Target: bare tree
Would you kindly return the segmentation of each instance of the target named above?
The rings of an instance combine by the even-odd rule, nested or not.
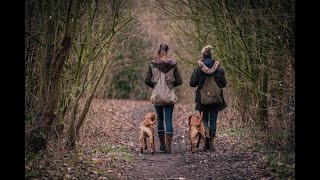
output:
[[[85,33],[84,45],[82,45],[83,40],[79,39],[78,44],[76,49],[81,49],[77,51],[78,57],[78,62],[76,68],[75,79],[74,94],[71,95],[73,100],[71,103],[71,117],[68,129],[68,138],[66,146],[73,149],[76,145],[76,138],[79,134],[80,129],[89,110],[93,98],[100,82],[108,66],[110,58],[109,49],[112,41],[114,37],[119,31],[121,29],[131,21],[135,13],[130,10],[131,6],[133,5],[131,1],[114,0],[110,2],[100,1],[89,1],[87,14],[87,31]],[[80,100],[84,93],[88,94],[84,100],[84,105],[81,111],[79,110]],[[84,72],[85,77],[80,76],[81,72]],[[77,36],[81,37],[81,31]],[[98,23],[94,23],[96,19]]]
[[[42,9],[41,14],[43,23],[45,28],[45,32],[44,32],[46,41],[45,46],[45,55],[43,59],[42,68],[41,66],[43,79],[41,80],[40,87],[40,106],[33,125],[33,129],[31,133],[30,140],[30,144],[32,149],[36,151],[46,148],[48,133],[49,135],[50,128],[55,118],[55,111],[57,107],[57,103],[60,97],[59,84],[60,86],[60,77],[63,67],[63,65],[68,56],[72,41],[76,24],[79,11],[80,3],[79,1],[74,1],[70,0],[68,6],[65,25],[62,39],[59,44],[55,47],[55,33],[53,13],[52,8],[53,6],[52,1],[40,1],[39,5]]]
[[[269,131],[268,127],[273,126],[270,122],[270,116],[273,121],[277,121],[277,117],[273,114],[281,114],[286,117],[286,121],[293,125],[294,119],[292,113],[294,110],[294,70],[295,66],[294,47],[295,18],[294,1],[280,0],[282,1],[235,1],[223,0],[225,1],[205,0],[196,1],[184,0],[176,0],[172,1],[156,1],[156,7],[161,10],[157,11],[161,18],[171,22],[166,25],[170,27],[170,33],[174,42],[185,48],[183,52],[175,52],[186,64],[195,65],[195,61],[191,61],[188,59],[199,59],[193,55],[200,51],[200,48],[207,44],[213,45],[214,49],[214,58],[220,61],[225,68],[229,82],[227,87],[236,93],[234,98],[229,106],[234,107],[241,111],[243,121],[258,124],[264,130]],[[293,126],[287,127],[290,132]],[[285,88],[287,93],[281,93]]]

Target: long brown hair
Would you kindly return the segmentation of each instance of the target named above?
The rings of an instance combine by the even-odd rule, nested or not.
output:
[[[169,50],[169,48],[167,44],[161,43],[158,51],[157,52],[157,58],[159,59],[163,57],[164,56],[166,56]]]

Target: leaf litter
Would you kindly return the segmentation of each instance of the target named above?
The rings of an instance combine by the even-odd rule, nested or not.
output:
[[[155,111],[153,106],[149,101],[126,100],[112,100],[94,99],[91,105],[91,108],[82,127],[81,128],[76,148],[72,150],[65,149],[66,137],[66,128],[61,138],[49,140],[47,151],[41,153],[26,161],[26,171],[25,175],[26,179],[145,179],[258,179],[262,180],[269,179],[280,179],[271,167],[268,167],[267,161],[264,153],[255,150],[253,141],[250,137],[245,135],[237,136],[230,134],[228,127],[223,126],[223,120],[236,116],[230,109],[218,114],[217,137],[215,143],[215,151],[203,152],[202,143],[193,155],[190,150],[190,143],[188,131],[188,119],[189,115],[197,113],[194,108],[194,104],[176,104],[174,108],[173,119],[174,134],[172,146],[172,154],[159,153],[159,140],[156,128],[155,131],[155,137],[156,153],[151,155],[150,148],[142,154],[140,154],[139,130],[139,125],[147,112]]]

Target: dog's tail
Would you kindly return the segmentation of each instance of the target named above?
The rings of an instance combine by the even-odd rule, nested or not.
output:
[[[200,118],[199,118],[202,122],[203,118],[203,111],[201,111],[200,114]]]
[[[199,123],[198,125],[199,127],[203,119],[203,111],[201,111],[200,114]]]

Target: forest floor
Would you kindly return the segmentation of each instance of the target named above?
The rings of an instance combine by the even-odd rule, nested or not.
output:
[[[134,179],[147,179],[151,180],[160,179],[179,179],[192,180],[213,179],[217,180],[224,179],[257,179],[261,180],[274,179],[284,179],[280,176],[278,171],[280,167],[285,166],[289,173],[286,179],[294,179],[294,164],[285,164],[279,161],[275,166],[270,165],[269,157],[270,151],[264,151],[256,147],[259,142],[253,139],[251,134],[244,130],[238,130],[224,126],[222,121],[226,118],[235,118],[235,115],[229,110],[223,110],[218,117],[217,134],[215,151],[203,151],[202,145],[192,154],[190,150],[190,143],[188,133],[188,118],[191,114],[195,114],[194,104],[176,104],[174,110],[173,118],[174,134],[171,154],[159,153],[159,141],[157,131],[155,128],[155,137],[156,153],[152,155],[149,148],[142,154],[140,153],[139,130],[139,125],[147,112],[154,111],[154,107],[147,101],[121,100],[104,100],[96,99],[92,101],[91,110],[88,114],[86,120],[81,129],[81,133],[77,141],[77,147],[73,150],[69,150],[65,149],[66,136],[66,129],[62,136],[58,138],[50,140],[47,150],[38,154],[26,154],[26,164],[25,179]]]

